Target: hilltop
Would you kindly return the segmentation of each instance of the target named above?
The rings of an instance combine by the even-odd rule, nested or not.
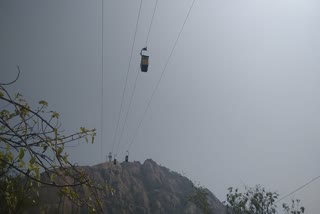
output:
[[[226,213],[226,208],[209,190],[196,188],[189,179],[158,164],[149,158],[142,165],[139,161],[129,162],[123,162],[116,165],[110,162],[103,163],[93,166],[81,166],[97,184],[107,183],[110,187],[114,189],[114,192],[108,191],[103,195],[103,201],[104,213],[112,214],[147,213],[155,214],[159,213],[170,213],[177,214],[181,213],[192,214],[196,214],[205,212],[222,214]],[[85,208],[79,209],[66,198],[60,199],[55,193],[53,189],[47,188],[40,192],[40,197],[48,213],[87,213]]]

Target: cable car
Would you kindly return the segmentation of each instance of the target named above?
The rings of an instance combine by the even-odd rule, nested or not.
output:
[[[148,70],[149,60],[149,56],[147,55],[145,55],[141,52],[146,51],[147,51],[147,47],[146,47],[142,49],[141,50],[140,54],[141,56],[141,60],[140,67],[142,72],[147,72]]]

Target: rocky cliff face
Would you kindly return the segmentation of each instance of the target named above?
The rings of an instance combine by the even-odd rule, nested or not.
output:
[[[152,160],[148,159],[142,164],[139,162],[125,162],[115,165],[112,163],[104,163],[89,167],[83,167],[97,183],[102,183],[107,182],[116,192],[108,192],[103,196],[104,200],[103,204],[105,213],[112,214],[127,214],[131,213],[138,214],[144,214],[171,213],[175,214],[184,213],[188,214],[208,212],[209,213],[225,214],[226,210],[222,203],[208,190],[204,190],[207,200],[204,208],[203,204],[197,202],[197,200],[190,200],[191,197],[196,195],[196,189],[191,181],[185,177],[164,167],[160,166]],[[48,213],[81,213],[86,211],[78,209],[68,202],[64,201],[61,207],[61,199],[55,198],[54,193],[47,190],[41,194],[43,198],[50,198],[50,200],[44,200],[44,203],[49,205]]]

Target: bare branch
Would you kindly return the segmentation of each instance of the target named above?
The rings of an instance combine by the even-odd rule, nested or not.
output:
[[[12,81],[8,83],[0,83],[0,85],[3,85],[1,86],[6,85],[10,85],[14,83],[18,80],[20,73],[20,69],[18,65],[17,64],[18,73],[15,79]]]

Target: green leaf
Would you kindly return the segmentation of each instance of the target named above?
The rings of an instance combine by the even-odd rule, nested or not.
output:
[[[32,157],[29,162],[31,166],[32,165],[34,164],[36,160],[35,161],[35,157]]]
[[[19,160],[22,160],[24,156],[24,149],[21,148],[19,154]]]
[[[56,154],[57,152],[57,156],[60,156],[63,150],[63,149],[64,148],[60,147],[58,148]]]
[[[49,146],[45,145],[43,147],[43,152],[41,153],[45,153],[48,147]]]
[[[5,118],[6,117],[11,113],[7,110],[5,109],[1,111],[1,117]]]
[[[7,158],[9,162],[12,162],[14,158],[14,155],[9,151],[8,150],[6,154],[6,158]]]
[[[63,156],[63,160],[65,164],[66,163],[67,165],[68,161],[68,154],[66,154]]]
[[[82,133],[87,133],[87,129],[83,127],[80,127],[81,134]]]
[[[48,106],[48,102],[47,102],[43,100],[39,101],[39,104],[44,106]]]
[[[95,137],[96,136],[92,135],[92,142],[91,142],[93,145],[95,138]]]
[[[4,95],[1,90],[0,92],[0,97],[3,97]]]
[[[18,115],[15,114],[17,113],[12,113],[10,114],[8,119],[10,119]]]
[[[40,174],[39,167],[35,167],[35,170],[34,168],[36,175],[36,177],[39,181],[40,177]]]
[[[55,181],[56,177],[56,174],[52,173],[50,176],[50,179],[52,182]]]
[[[59,118],[59,113],[54,111],[52,113],[52,117],[55,118]]]

